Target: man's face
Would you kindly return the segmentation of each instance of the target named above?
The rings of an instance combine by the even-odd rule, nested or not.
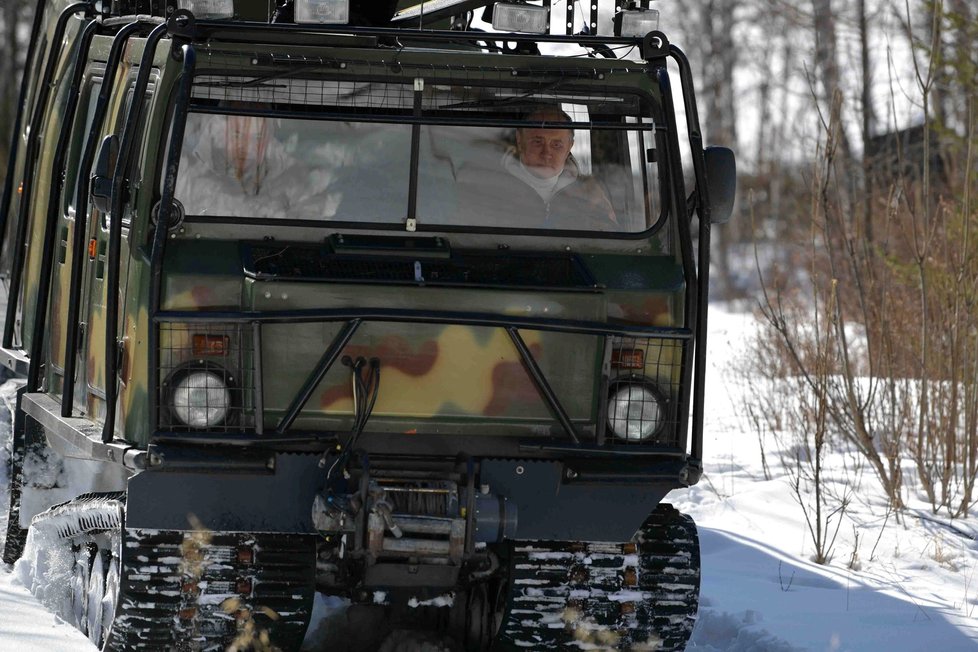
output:
[[[572,145],[572,132],[568,129],[523,128],[517,131],[517,145],[521,162],[534,176],[541,178],[551,178],[559,175],[563,170]]]

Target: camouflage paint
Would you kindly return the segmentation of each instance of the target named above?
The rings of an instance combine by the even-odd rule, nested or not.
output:
[[[46,15],[40,35],[31,61],[26,62],[25,67],[29,67],[38,73],[25,75],[27,87],[21,119],[16,136],[18,150],[12,168],[6,172],[12,176],[12,191],[8,201],[6,228],[0,270],[5,276],[9,274],[13,261],[13,252],[16,245],[14,241],[18,225],[21,200],[22,181],[26,165],[27,141],[30,133],[29,122],[33,115],[37,100],[40,71],[44,69],[48,57],[55,53],[60,54],[61,50],[51,46],[55,25],[52,17],[57,16],[67,4],[67,0],[52,0],[37,7]],[[17,341],[23,330],[18,319],[14,326],[13,342],[17,345]],[[20,311],[23,304],[23,292],[16,308]]]
[[[381,384],[372,420],[404,420],[400,429],[425,429],[424,420],[434,418],[458,418],[500,422],[525,420],[549,423],[553,419],[529,378],[507,333],[503,329],[449,325],[369,323],[362,325],[342,354],[380,359]],[[264,401],[267,420],[282,415],[338,329],[338,325],[303,324],[275,324],[263,328],[263,369],[265,377],[280,379],[265,386]],[[587,420],[593,416],[594,372],[597,360],[597,337],[547,333],[525,330],[520,332],[572,419]],[[351,415],[353,409],[350,369],[338,363],[331,369],[302,414],[301,423],[305,428],[317,422],[317,416]]]
[[[58,186],[51,169],[61,132],[68,127],[64,122],[73,61],[82,20],[70,19],[63,42],[56,45],[57,61],[52,82],[55,86],[48,99],[44,121],[41,127],[39,155],[36,162],[31,203],[27,218],[28,222],[24,282],[19,298],[21,303],[22,319],[21,333],[24,350],[30,350],[34,317],[38,296],[38,286],[41,274],[42,246],[50,201],[54,196],[53,189]]]

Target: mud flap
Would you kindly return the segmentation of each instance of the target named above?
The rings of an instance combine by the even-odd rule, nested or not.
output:
[[[188,465],[173,461],[178,457],[171,450],[162,467],[142,472],[130,479],[128,487],[127,527],[139,529],[183,530],[194,529],[195,524],[214,531],[316,534],[311,517],[314,496],[322,488],[324,472],[318,465],[319,454],[283,454],[265,453],[248,456],[241,452],[232,460],[225,453],[222,459],[206,459],[207,464]]]

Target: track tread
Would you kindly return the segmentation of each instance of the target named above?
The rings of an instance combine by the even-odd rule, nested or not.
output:
[[[631,544],[544,542],[520,542],[514,546],[511,560],[509,606],[493,650],[546,650],[584,647],[588,649],[677,651],[685,649],[695,621],[700,583],[700,558],[697,533],[691,518],[681,514],[670,505],[661,504],[645,521]]]
[[[266,630],[270,643],[283,650],[299,649],[310,619],[315,586],[315,538],[307,535],[235,533],[200,531],[138,530],[124,527],[125,493],[84,494],[70,501],[56,505],[35,517],[31,526],[54,532],[65,545],[105,544],[107,537],[98,534],[109,532],[121,547],[120,584],[115,617],[102,650],[223,650],[242,637],[254,636],[257,642]],[[109,554],[120,555],[120,550],[108,550]],[[251,551],[243,559],[240,551]]]

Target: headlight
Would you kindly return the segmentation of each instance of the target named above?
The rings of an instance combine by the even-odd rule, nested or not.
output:
[[[189,369],[173,382],[171,394],[171,406],[177,419],[185,425],[194,428],[209,428],[220,424],[225,421],[231,406],[231,392],[223,377],[214,371],[205,369]]]
[[[645,384],[620,384],[614,388],[609,400],[608,411],[609,423],[612,433],[620,439],[628,441],[645,441],[658,431],[664,419],[665,408],[659,395],[650,387]]]
[[[294,14],[296,23],[327,24],[345,24],[349,22],[349,0],[296,0]]]
[[[544,33],[548,30],[548,20],[549,10],[543,7],[519,4],[510,4],[503,2],[498,2],[493,5],[492,25],[495,30],[505,32]]]
[[[659,17],[659,11],[654,9],[638,9],[623,10],[617,13],[614,18],[615,35],[625,37],[643,37],[647,34],[658,29]]]
[[[191,11],[197,19],[226,19],[233,18],[234,14],[234,4],[233,0],[179,0],[178,7]]]

